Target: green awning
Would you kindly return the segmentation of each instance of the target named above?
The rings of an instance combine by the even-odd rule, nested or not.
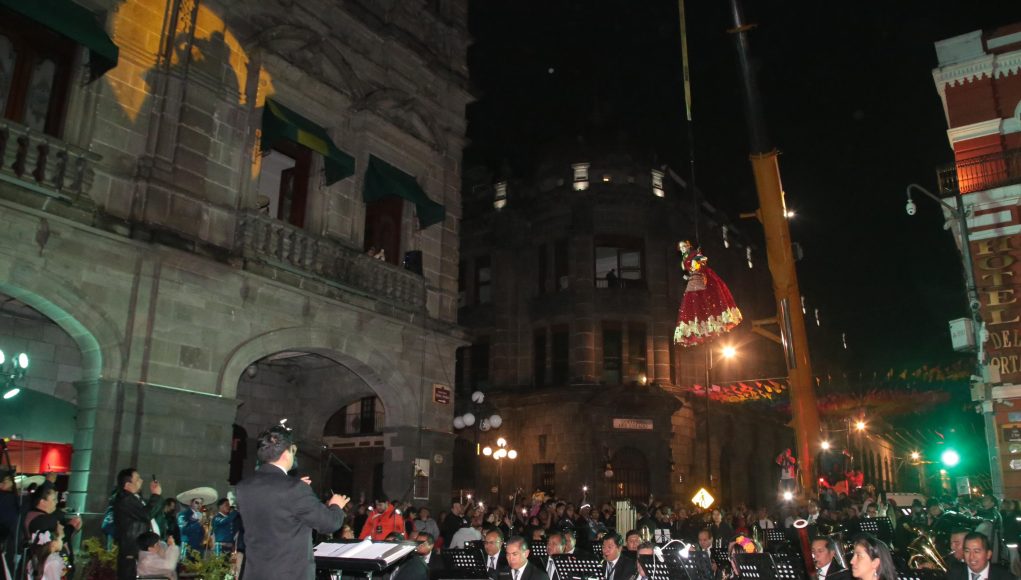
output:
[[[390,196],[398,196],[415,204],[419,221],[420,227],[425,228],[433,224],[444,221],[445,215],[445,207],[441,204],[430,199],[418,183],[414,177],[371,155],[365,177],[363,200],[367,202],[375,201]]]
[[[32,20],[58,33],[87,48],[90,53],[89,65],[92,81],[117,65],[120,50],[113,42],[93,13],[86,8],[70,0],[0,0],[0,7],[8,9]]]
[[[322,155],[325,167],[326,184],[329,185],[354,174],[355,163],[354,158],[336,147],[324,128],[270,99],[266,99],[263,113],[261,147],[263,152],[268,152],[279,140],[289,140]]]

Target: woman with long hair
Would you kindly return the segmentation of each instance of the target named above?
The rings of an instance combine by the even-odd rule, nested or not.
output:
[[[871,535],[865,534],[855,540],[851,562],[852,575],[859,580],[897,580],[897,575],[889,547],[883,542]]]

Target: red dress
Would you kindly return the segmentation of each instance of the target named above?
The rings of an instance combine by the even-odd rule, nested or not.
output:
[[[678,315],[677,325],[675,329],[674,342],[686,346],[696,345],[730,331],[741,322],[742,316],[727,286],[712,269],[705,265],[707,260],[699,250],[690,250],[682,256],[682,268],[688,277],[688,281]]]

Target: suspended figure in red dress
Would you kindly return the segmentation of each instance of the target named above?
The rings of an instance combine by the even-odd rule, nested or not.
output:
[[[681,241],[678,246],[682,256],[682,268],[688,280],[678,317],[674,335],[674,342],[686,346],[692,346],[728,332],[742,321],[742,316],[727,286],[713,270],[706,265],[707,259],[698,248],[693,248],[689,241]]]

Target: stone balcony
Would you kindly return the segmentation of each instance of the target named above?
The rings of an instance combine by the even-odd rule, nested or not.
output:
[[[300,228],[255,212],[240,213],[236,250],[245,261],[245,269],[320,293],[331,294],[325,286],[346,294],[345,298],[350,299],[351,291],[373,301],[383,299],[401,310],[419,311],[425,307],[426,291],[424,278],[403,268],[372,258],[361,252],[332,240],[311,234]]]
[[[99,155],[69,144],[55,137],[47,135],[11,121],[0,119],[0,185],[12,185],[16,187],[2,187],[6,197],[28,206],[44,209],[53,213],[64,214],[74,206],[89,206],[79,208],[90,212],[92,204],[87,193],[94,177],[94,165],[101,159]],[[57,199],[64,204],[51,204]]]

